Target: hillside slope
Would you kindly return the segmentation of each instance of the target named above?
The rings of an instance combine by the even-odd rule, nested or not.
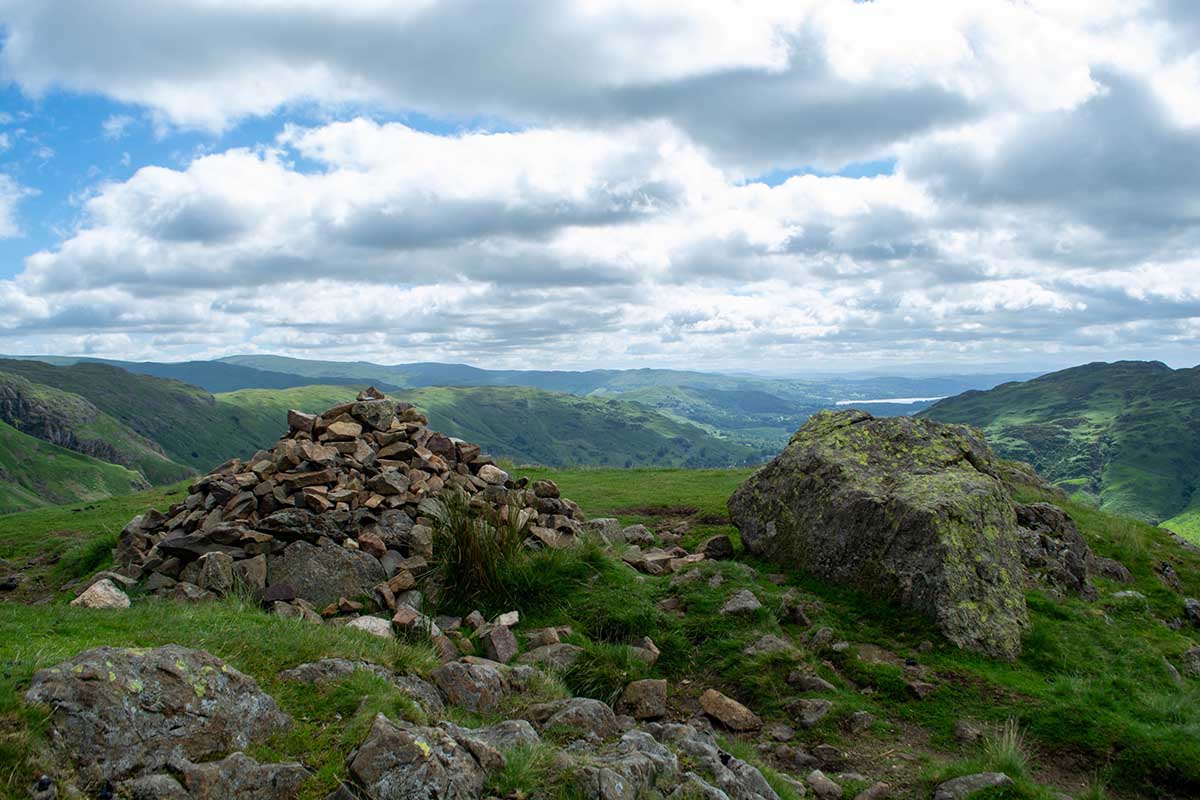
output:
[[[676,421],[637,404],[624,401],[589,398],[519,387],[429,387],[391,393],[394,398],[412,403],[428,415],[433,428],[480,445],[491,454],[524,463],[588,466],[727,466],[753,462],[759,455],[756,451],[712,436],[694,425]],[[217,395],[217,401],[256,447],[266,446],[284,432],[278,426],[289,408],[315,412],[352,398],[356,390],[338,386],[310,386],[284,390],[245,390]]]
[[[1009,383],[984,392],[969,392],[937,403],[920,415],[941,421],[971,424],[983,429],[992,445],[1004,456],[1029,461],[1048,480],[1094,500],[1102,508],[1187,532],[1186,520],[1177,518],[1200,504],[1200,368],[1174,370],[1160,362],[1093,363],[1047,375],[1022,383]]]
[[[1031,622],[1021,657],[1013,663],[984,659],[947,645],[927,619],[739,552],[732,559],[699,564],[692,579],[639,574],[592,547],[520,551],[496,591],[464,600],[448,594],[428,595],[429,614],[462,615],[464,604],[490,618],[503,611],[519,610],[518,642],[529,653],[526,635],[546,626],[571,626],[565,641],[580,653],[574,665],[506,704],[504,718],[518,718],[530,706],[574,694],[612,702],[630,681],[651,678],[667,681],[666,721],[685,721],[697,715],[699,693],[710,687],[744,704],[763,719],[763,730],[738,733],[713,726],[719,746],[761,769],[782,800],[815,796],[794,788],[813,770],[813,756],[851,799],[879,777],[891,785],[890,798],[931,798],[939,782],[982,771],[1007,773],[1015,785],[977,795],[1008,800],[1195,798],[1200,790],[1200,672],[1186,671],[1186,655],[1200,645],[1200,629],[1180,622],[1185,597],[1200,596],[1200,553],[1147,525],[1071,503],[1063,505],[1096,555],[1120,560],[1130,571],[1129,582],[1097,576],[1098,601],[1055,596],[1035,587],[1026,592]],[[115,612],[69,607],[63,585],[109,565],[117,530],[147,503],[162,510],[183,496],[158,490],[151,494],[0,518],[0,564],[24,565],[51,547],[58,560],[40,559],[26,569],[21,591],[31,604],[5,601],[0,619],[0,727],[11,734],[0,749],[0,796],[26,797],[30,778],[61,764],[47,750],[45,715],[27,708],[22,700],[35,672],[97,645],[153,647],[169,643],[205,649],[256,680],[294,720],[294,727],[251,752],[306,764],[313,774],[298,797],[325,798],[347,779],[347,755],[361,745],[376,712],[423,723],[408,694],[371,675],[348,676],[316,688],[287,679],[280,671],[322,658],[362,659],[426,678],[439,662],[416,640],[399,642],[368,635],[348,625],[319,625],[267,615],[241,593],[217,602],[187,603],[135,598],[132,608]],[[716,534],[738,535],[725,521],[726,498],[748,475],[748,470],[532,470],[520,470],[522,477],[552,479],[591,516],[611,516],[679,537],[689,549]],[[494,796],[550,799],[582,795],[559,792],[545,748],[517,758],[496,778]],[[751,592],[763,607],[738,615],[721,613],[724,603],[741,592]],[[652,663],[631,654],[649,636],[660,652]],[[1161,581],[1161,564],[1170,563],[1179,577],[1177,591]],[[556,733],[544,737],[552,748],[565,740]],[[1032,493],[1021,502],[1059,499]]]
[[[150,486],[143,476],[136,471],[65,449],[25,434],[0,421],[0,514],[70,502],[97,500],[144,490]]]
[[[673,420],[645,406],[624,400],[584,397],[520,387],[428,387],[422,389],[398,392],[394,395],[417,406],[429,416],[431,427],[481,445],[491,454],[526,463],[570,466],[674,466],[697,467],[730,466],[756,462],[764,455],[761,451],[714,437],[694,424]]]
[[[0,372],[0,420],[31,436],[90,457],[136,470],[152,485],[161,485],[176,482],[193,473],[187,466],[171,461],[158,445],[104,412],[80,395],[32,382],[12,373]]]

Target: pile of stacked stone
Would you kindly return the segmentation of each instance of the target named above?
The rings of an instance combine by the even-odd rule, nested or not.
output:
[[[562,496],[553,481],[514,481],[475,445],[429,430],[427,418],[409,404],[391,400],[371,387],[352,401],[315,415],[289,411],[289,432],[272,449],[258,452],[247,460],[233,459],[193,483],[186,499],[163,513],[151,510],[133,520],[122,532],[115,557],[119,573],[142,582],[152,592],[193,600],[227,593],[239,586],[259,594],[268,605],[284,603],[299,615],[341,604],[343,613],[356,610],[367,597],[386,609],[396,608],[396,596],[411,590],[433,555],[433,523],[427,502],[451,489],[462,490],[476,509],[490,508],[506,518],[512,511],[529,531],[531,546],[563,547],[582,537],[584,517],[578,505]]]

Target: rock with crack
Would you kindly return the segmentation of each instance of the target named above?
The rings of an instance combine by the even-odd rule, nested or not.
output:
[[[543,731],[562,730],[584,738],[602,740],[614,736],[619,730],[615,713],[607,704],[591,698],[575,697],[534,705],[526,710],[526,716],[541,727]]]
[[[1061,509],[1048,503],[1040,502],[1027,505],[1017,505],[1016,510],[1022,562],[1027,580],[1034,585],[1040,584],[1057,592],[1073,594],[1088,600],[1096,600],[1099,594],[1089,581],[1089,570],[1094,558],[1088,545],[1070,517]]]
[[[678,759],[672,751],[646,732],[636,730],[625,733],[614,747],[590,757],[577,770],[577,783],[587,797],[599,800],[637,800],[648,795],[660,781],[666,783],[672,782],[678,772]]]
[[[432,672],[430,677],[448,703],[475,712],[489,712],[497,709],[508,693],[509,685],[507,676],[501,664],[481,659],[455,661],[444,664]]]
[[[1015,512],[999,461],[979,434],[971,429],[908,417],[877,419],[864,411],[819,412],[800,428],[777,458],[742,484],[728,501],[730,515],[748,551],[761,557],[800,568],[818,578],[897,601],[934,619],[946,637],[959,646],[1005,659],[1016,659],[1028,620]]]
[[[156,774],[123,782],[120,786],[120,796],[138,800],[224,800],[231,797],[240,800],[288,800],[296,795],[310,773],[300,764],[292,762],[262,764],[238,751],[220,760],[197,764],[189,761],[174,762],[171,766],[172,774]]]
[[[36,673],[26,694],[27,702],[46,705],[50,710],[48,733],[51,745],[75,764],[81,777],[87,782],[115,781],[157,771],[176,759],[201,761],[213,755],[237,751],[289,727],[290,721],[271,697],[261,691],[255,681],[206,652],[170,645],[149,650],[103,647],[86,651],[70,660]]]
[[[347,757],[347,769],[354,782],[363,789],[372,800],[477,800],[481,795],[486,777],[484,770],[470,750],[442,729],[393,722],[382,715],[377,714],[363,743]]]

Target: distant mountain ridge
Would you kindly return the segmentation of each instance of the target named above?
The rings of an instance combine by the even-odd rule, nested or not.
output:
[[[697,426],[717,437],[763,453],[776,453],[811,414],[844,401],[948,396],[972,389],[986,389],[1007,381],[1028,379],[1039,373],[1012,373],[911,378],[899,377],[788,379],[668,369],[526,370],[490,370],[469,365],[426,362],[388,365],[365,362],[320,361],[269,355],[235,355],[216,360],[172,363],[104,361],[58,357],[45,359],[61,365],[84,362],[104,363],[136,373],[175,378],[217,393],[247,389],[281,389],[313,384],[373,384],[387,392],[434,387],[518,386],[588,397],[633,401],[680,422]],[[911,414],[929,406],[933,401],[870,404],[871,413],[883,415]]]
[[[1093,363],[1048,374],[1026,382],[1005,384],[986,391],[971,391],[936,403],[920,415],[941,421],[964,423],[980,427],[1000,454],[1032,463],[1045,478],[1091,499],[1104,509],[1142,519],[1194,537],[1200,536],[1200,367],[1176,370],[1160,362],[1123,361]]]
[[[353,398],[362,385],[304,385],[214,393],[175,379],[128,372],[118,366],[89,360],[57,365],[26,359],[0,360],[0,419],[10,423],[11,469],[0,473],[0,482],[13,484],[4,511],[36,506],[40,492],[60,503],[89,499],[170,483],[209,469],[235,455],[248,455],[273,443],[281,435],[280,422],[290,407],[313,413]],[[525,387],[488,386],[480,387],[424,387],[390,393],[421,407],[444,433],[474,440],[499,457],[554,466],[659,466],[720,467],[753,464],[766,455],[759,449],[723,439],[698,426],[624,399],[580,396]],[[50,461],[94,477],[82,483]],[[121,471],[97,470],[97,466],[121,465]]]

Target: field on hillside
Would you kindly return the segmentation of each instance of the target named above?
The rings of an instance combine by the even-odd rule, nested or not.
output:
[[[702,688],[718,687],[771,721],[791,721],[786,707],[797,695],[784,678],[795,664],[781,654],[746,655],[745,648],[768,633],[800,646],[801,659],[834,687],[814,695],[834,702],[834,712],[797,736],[804,746],[829,745],[844,753],[847,766],[898,786],[896,797],[928,797],[937,780],[986,768],[1010,773],[1018,786],[987,797],[1051,799],[1058,790],[1076,797],[1194,797],[1200,795],[1200,680],[1174,679],[1166,666],[1196,643],[1197,633],[1162,624],[1182,615],[1182,597],[1158,580],[1155,565],[1172,562],[1187,596],[1200,596],[1200,558],[1145,524],[1070,503],[1068,507],[1096,553],[1121,560],[1135,575],[1131,587],[1097,579],[1102,601],[1054,600],[1035,590],[1027,593],[1033,623],[1016,664],[998,662],[949,647],[926,620],[858,595],[816,583],[802,574],[749,559],[703,564],[695,582],[639,576],[593,547],[526,555],[504,575],[500,590],[471,598],[446,597],[439,611],[459,613],[477,606],[488,616],[518,607],[524,628],[570,624],[585,655],[547,693],[567,691],[611,701],[627,681],[648,676],[668,678],[675,712],[690,713]],[[383,682],[357,678],[314,693],[277,679],[278,670],[321,656],[365,657],[419,673],[432,667],[431,655],[425,646],[384,642],[354,631],[270,617],[241,599],[186,607],[146,598],[127,611],[100,612],[69,608],[61,595],[51,605],[0,604],[0,786],[16,797],[36,767],[44,715],[19,701],[33,671],[100,644],[150,646],[171,642],[207,649],[255,677],[296,719],[295,730],[253,750],[253,756],[301,760],[316,773],[301,796],[323,798],[344,772],[344,759],[377,709],[402,717],[412,713]],[[601,469],[575,470],[518,469],[523,476],[552,478],[592,516],[610,515],[683,535],[686,546],[715,533],[730,533],[724,501],[750,470]],[[121,524],[147,501],[162,507],[179,496],[178,488],[153,494],[0,517],[0,558],[51,588],[100,568]],[[765,604],[747,622],[716,613],[733,590],[750,588]],[[780,616],[782,593],[799,590],[810,608],[811,629]],[[653,670],[630,658],[625,643],[651,635],[663,653]],[[726,745],[741,758],[782,768],[755,749],[755,739],[727,734]],[[993,732],[979,746],[957,744],[954,724],[966,718]],[[824,626],[851,644],[843,653],[807,647],[811,632]],[[924,700],[912,695],[902,664],[912,658],[933,688]],[[679,617],[660,606],[667,598],[681,599],[689,613]],[[849,726],[855,711],[875,717],[862,731]],[[1114,591],[1133,588],[1145,599],[1116,600]],[[774,778],[784,800],[794,800],[784,784]],[[538,772],[523,779],[537,787]]]
[[[127,468],[95,459],[31,437],[0,421],[0,514],[66,502],[78,498],[89,500],[129,494],[149,487],[141,475]]]

